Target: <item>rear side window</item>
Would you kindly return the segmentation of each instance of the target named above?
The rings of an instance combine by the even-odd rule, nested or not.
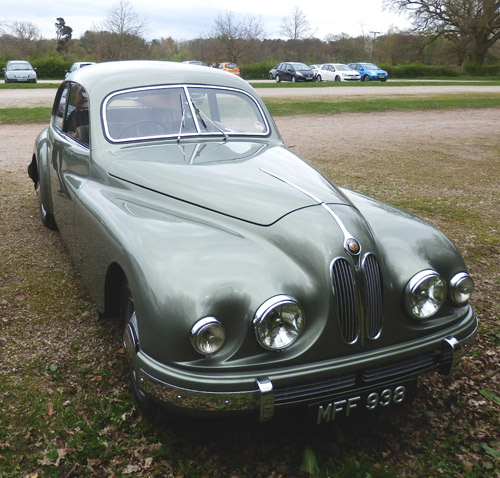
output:
[[[89,113],[88,96],[86,91],[81,85],[74,83],[68,83],[61,89],[56,98],[53,114],[55,126],[63,132],[67,134],[79,142],[85,145],[89,145]]]

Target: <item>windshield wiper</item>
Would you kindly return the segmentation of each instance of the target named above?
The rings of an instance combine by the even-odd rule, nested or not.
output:
[[[199,119],[203,125],[206,130],[208,131],[208,127],[206,121],[207,121],[214,127],[222,134],[224,135],[225,140],[227,140],[228,136],[226,132],[212,120],[207,116],[196,106],[192,100],[191,99],[191,103]]]
[[[182,130],[185,125],[185,108],[182,96],[182,94],[180,94],[180,101],[182,114],[181,119],[178,135],[177,140],[179,143],[181,136]]]

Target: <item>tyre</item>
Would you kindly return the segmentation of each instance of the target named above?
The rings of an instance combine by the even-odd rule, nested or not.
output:
[[[322,78],[320,74],[319,76],[318,74],[317,79],[316,81],[321,82],[322,80]]]
[[[55,219],[53,215],[47,212],[41,200],[40,191],[40,183],[38,180],[35,185],[35,188],[39,201],[40,216],[43,226],[53,231],[58,231],[57,225]]]
[[[277,83],[280,83],[281,81],[281,79],[279,75],[276,75],[275,79]]]
[[[136,365],[133,358],[138,350],[138,341],[136,335],[136,315],[134,302],[128,282],[126,280],[121,287],[120,300],[120,317],[123,334],[123,343],[128,361],[129,373],[133,393],[136,401],[140,409],[153,421],[159,420],[159,405],[144,392],[140,387],[137,377]],[[129,340],[132,335],[135,340]]]
[[[363,75],[365,76],[362,76],[361,80],[366,82],[369,81],[369,76],[367,75]]]
[[[335,78],[336,83],[337,82],[340,82],[341,80],[340,76],[338,74]]]
[[[292,76],[291,80],[294,84],[297,80],[295,76]]]

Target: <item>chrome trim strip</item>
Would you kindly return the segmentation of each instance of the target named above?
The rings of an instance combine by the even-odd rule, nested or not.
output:
[[[164,382],[140,369],[138,373],[138,382],[141,390],[168,405],[181,408],[211,412],[223,412],[246,411],[258,410],[260,405],[260,395],[258,390],[235,392],[212,392],[191,390],[180,387]]]
[[[349,252],[348,243],[349,240],[354,240],[358,242],[353,235],[349,232],[347,228],[341,219],[331,208],[328,204],[308,191],[295,184],[290,181],[267,170],[261,167],[261,171],[279,180],[301,192],[308,197],[316,202],[326,210],[331,216],[335,221],[341,230],[343,234],[344,238],[344,248]],[[358,255],[361,250],[361,248],[359,252],[355,255]]]

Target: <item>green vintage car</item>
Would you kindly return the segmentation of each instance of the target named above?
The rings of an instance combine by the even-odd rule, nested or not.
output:
[[[92,65],[71,74],[57,91],[50,124],[37,138],[29,169],[39,200],[43,225],[60,231],[100,312],[123,321],[123,343],[128,358],[133,391],[142,408],[153,415],[157,410],[205,414],[247,412],[265,421],[292,407],[301,407],[314,423],[324,423],[365,410],[375,410],[405,401],[418,375],[436,369],[445,374],[451,372],[465,346],[473,341],[477,328],[477,317],[468,302],[474,286],[461,257],[450,240],[429,224],[390,205],[334,185],[285,147],[271,116],[251,86],[237,76],[215,69],[174,63],[133,61]]]

